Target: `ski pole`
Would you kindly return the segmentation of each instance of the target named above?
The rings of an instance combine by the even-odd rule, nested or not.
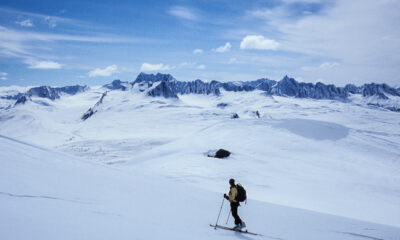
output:
[[[226,226],[228,224],[229,218],[231,214],[231,210],[228,215],[227,221],[226,222]]]
[[[223,199],[220,209],[217,219],[215,226],[215,228],[214,229],[218,228],[216,226],[217,226],[221,211],[222,211],[222,209],[225,198],[223,196]]]

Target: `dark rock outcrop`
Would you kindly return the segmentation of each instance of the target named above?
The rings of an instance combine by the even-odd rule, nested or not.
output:
[[[108,91],[107,91],[103,93],[101,97],[95,105],[87,110],[82,116],[81,119],[84,121],[91,117],[91,116],[97,112],[97,108],[101,105],[105,96],[107,95]]]
[[[147,74],[142,72],[142,73],[139,74],[136,79],[132,84],[133,85],[137,83],[145,82],[150,83],[154,83],[159,81],[166,82],[176,82],[176,80],[172,75],[168,74],[163,74],[159,73],[155,74]]]
[[[118,79],[115,80],[108,84],[103,85],[103,87],[111,90],[120,90],[125,91],[127,90],[129,85],[130,85],[129,82],[126,81],[124,82]]]
[[[175,98],[179,98],[178,97],[176,94],[170,87],[166,82],[161,82],[156,86],[147,92],[148,97],[149,96],[156,97]]]
[[[218,108],[222,108],[223,109],[227,107],[228,106],[230,105],[227,103],[218,103],[217,106]]]
[[[54,100],[60,97],[58,92],[53,88],[46,86],[39,86],[41,87],[36,87],[29,89],[27,93],[25,93],[29,96],[37,97],[46,98],[53,100]]]
[[[78,93],[83,92],[89,88],[86,86],[75,85],[75,86],[56,87],[56,88],[51,87],[47,86],[34,87],[28,90],[26,94],[27,95],[31,97],[36,97],[47,98],[53,100],[60,98],[60,94],[65,93],[65,94],[74,95]]]
[[[231,115],[231,119],[238,119],[239,117],[240,116],[236,113],[232,113]]]
[[[214,157],[217,158],[224,158],[229,157],[231,153],[227,150],[223,149],[219,149],[216,153]]]
[[[232,91],[236,92],[241,91],[252,91],[257,89],[260,90],[269,92],[274,84],[276,84],[276,81],[265,78],[263,78],[258,80],[252,81],[248,81],[242,82],[244,81],[234,82],[230,82],[220,83],[219,86],[225,90],[228,91]]]
[[[17,100],[14,105],[15,106],[20,104],[24,104],[28,101],[31,101],[30,97],[25,95],[24,95],[19,98]]]
[[[227,150],[223,149],[220,149],[216,150],[210,150],[205,154],[209,157],[220,158],[224,158],[229,157],[231,153]]]
[[[13,100],[17,100],[26,94],[20,93],[16,93],[18,94],[10,95],[0,96],[0,99]]]
[[[372,83],[370,84],[364,84],[361,88],[362,95],[365,97],[373,96],[377,96],[380,99],[387,99],[389,98],[385,95],[400,96],[400,92],[396,89],[387,85],[388,84],[378,84]]]
[[[159,73],[155,74],[150,74],[140,73],[136,79],[132,84],[138,86],[140,91],[144,91],[149,88],[150,88],[157,82],[162,82],[153,89],[151,89],[148,93],[149,96],[161,96],[167,98],[178,98],[177,94],[211,94],[218,95],[220,94],[219,87],[219,82],[215,81],[211,81],[210,83],[199,80],[192,81],[190,82],[178,81],[169,74],[163,74]]]
[[[348,96],[348,92],[343,88],[336,87],[335,85],[329,84],[331,85],[326,85],[320,82],[316,84],[308,83],[299,83],[294,79],[286,76],[271,88],[270,94],[272,95],[285,96],[289,96],[299,98],[327,99],[346,99]]]
[[[355,94],[360,94],[361,92],[361,88],[356,86],[353,84],[347,84],[344,88],[344,90],[348,92],[348,93]]]
[[[211,94],[216,95],[220,95],[219,85],[220,83],[216,81],[211,81],[210,83],[201,81],[202,80],[197,79],[197,80],[190,82],[174,82],[171,86],[174,91],[179,94],[192,94],[190,93],[199,94],[204,94],[208,95]]]

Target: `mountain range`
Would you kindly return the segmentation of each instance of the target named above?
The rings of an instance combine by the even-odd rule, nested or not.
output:
[[[209,82],[198,79],[193,81],[178,81],[172,75],[159,73],[153,74],[140,73],[134,82],[115,80],[108,84],[101,86],[106,90],[117,90],[126,91],[131,90],[138,93],[144,93],[149,96],[154,97],[174,98],[178,99],[179,95],[190,94],[221,95],[221,91],[247,92],[259,90],[267,96],[276,96],[302,98],[317,99],[324,99],[344,101],[351,101],[352,96],[361,96],[365,105],[372,105],[394,111],[400,111],[399,99],[400,95],[400,88],[392,87],[386,84],[381,84],[371,83],[360,86],[349,84],[343,87],[338,87],[332,84],[326,84],[319,82],[315,84],[311,83],[298,82],[293,78],[286,76],[279,81],[264,78],[253,81],[222,82],[213,80]],[[64,94],[74,95],[89,90],[88,86],[75,85],[75,86],[56,87],[44,86],[30,88],[27,92],[13,95],[0,96],[0,98],[11,100],[16,100],[15,105],[24,103],[32,97],[46,98],[53,100],[60,98]]]

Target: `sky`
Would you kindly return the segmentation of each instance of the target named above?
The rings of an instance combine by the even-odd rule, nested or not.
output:
[[[140,72],[153,73],[171,73],[177,80],[188,81],[194,80],[245,81],[267,77],[278,81],[287,75],[303,82],[321,82],[343,86],[348,83],[361,84],[373,82],[400,86],[400,1],[396,0],[199,0],[151,0],[143,1],[123,0],[117,1],[99,0],[95,1],[75,0],[62,1],[52,0],[1,0],[0,5],[0,86],[18,85],[23,86],[45,85],[60,86],[77,84],[86,85],[98,85],[108,83],[115,79],[132,82]]]

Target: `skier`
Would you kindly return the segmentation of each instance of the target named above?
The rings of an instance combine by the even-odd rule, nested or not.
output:
[[[238,208],[240,205],[239,201],[237,200],[238,190],[235,184],[235,180],[234,179],[230,179],[229,181],[230,187],[229,196],[226,194],[224,194],[225,199],[229,200],[230,202],[231,211],[232,215],[233,216],[235,221],[235,225],[234,229],[238,229],[239,230],[245,227],[246,227],[245,222],[243,222],[240,218],[238,214]]]

